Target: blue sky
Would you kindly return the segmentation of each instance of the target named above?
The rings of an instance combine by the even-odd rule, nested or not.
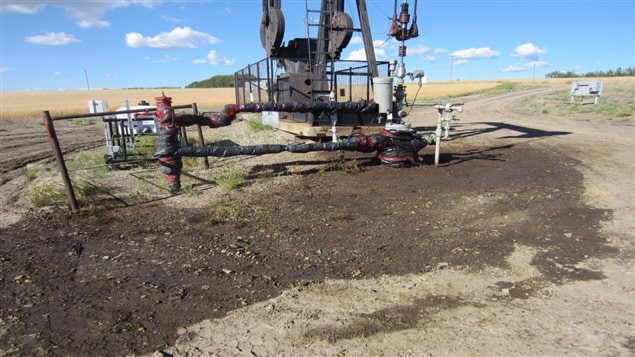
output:
[[[259,38],[262,0],[217,1],[101,0],[86,1],[68,0],[49,1],[27,0],[18,1],[0,0],[0,91],[86,89],[86,74],[91,88],[109,88],[181,86],[219,74],[230,74],[265,57]],[[407,42],[406,70],[424,69],[429,81],[449,80],[450,60],[454,79],[533,78],[543,78],[546,72],[571,70],[579,73],[635,66],[635,0],[556,1],[534,0],[481,0],[431,1],[419,0],[417,13],[420,36]],[[386,36],[394,4],[393,0],[366,0],[378,60],[397,59],[398,43]],[[286,23],[285,41],[298,37],[305,37],[305,0],[281,0]],[[361,38],[356,33],[341,58],[363,59]],[[359,28],[355,1],[348,0],[345,8]],[[319,9],[319,1],[308,1],[310,9]],[[409,0],[412,12],[414,0]]]

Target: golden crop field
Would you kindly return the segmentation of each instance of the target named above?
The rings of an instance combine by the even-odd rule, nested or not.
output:
[[[151,104],[156,103],[155,98],[159,96],[164,92],[166,96],[173,97],[173,105],[182,105],[197,103],[199,108],[215,108],[226,104],[235,102],[234,88],[216,88],[190,89],[171,88],[167,89],[124,89],[102,90],[52,91],[17,92],[0,92],[0,120],[39,117],[42,110],[49,110],[52,116],[59,116],[83,113],[88,113],[90,100],[107,100],[110,112],[124,106],[127,97],[131,106],[143,100]]]
[[[136,105],[140,100],[145,100],[151,104],[155,104],[155,97],[161,96],[164,91],[166,96],[173,97],[173,105],[183,105],[196,103],[201,111],[208,110],[217,110],[225,104],[235,103],[235,93],[234,88],[213,88],[191,89],[169,88],[167,89],[131,89],[56,91],[13,92],[0,92],[0,120],[14,119],[35,118],[39,117],[42,111],[47,110],[54,116],[60,116],[87,113],[89,100],[107,100],[111,111],[124,106],[125,98],[129,99],[131,105]],[[419,98],[431,98],[464,95],[492,88],[504,82],[512,82],[526,84],[569,84],[573,79],[521,79],[519,80],[493,80],[434,82],[424,84],[419,94]],[[633,77],[603,78],[605,82],[611,83],[624,82],[633,83]],[[407,82],[408,92],[415,92],[417,84]]]

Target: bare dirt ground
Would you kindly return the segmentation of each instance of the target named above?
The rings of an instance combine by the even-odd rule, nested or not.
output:
[[[7,120],[0,122],[0,160],[0,184],[4,184],[10,180],[15,178],[21,173],[21,169],[26,165],[52,156],[51,146],[46,135],[41,119],[21,119],[19,120]],[[103,141],[103,135],[100,130],[101,125],[95,121],[85,126],[80,126],[71,121],[61,121],[56,124],[56,133],[65,140],[61,141],[62,150],[67,153],[101,145]]]
[[[406,170],[379,166],[372,158],[348,153],[348,172],[328,169],[336,154],[284,155],[255,158],[247,188],[227,193],[213,187],[195,198],[183,195],[150,203],[106,210],[95,208],[73,216],[59,210],[37,211],[11,220],[0,231],[0,355],[206,355],[235,356],[308,355],[346,356],[351,355],[635,355],[634,213],[635,131],[632,118],[617,120],[586,113],[567,116],[538,115],[517,104],[526,97],[546,95],[562,88],[549,86],[490,96],[469,96],[451,141],[443,144],[440,168],[427,165]],[[221,195],[240,212],[224,222],[213,218],[208,206],[197,204],[209,194]],[[16,193],[25,182],[16,176],[2,185],[3,216],[20,200]],[[426,131],[434,125],[437,116],[430,108],[417,108],[411,117],[412,124]],[[607,96],[620,96],[622,85],[607,89]],[[424,158],[431,164],[433,148],[423,149]]]

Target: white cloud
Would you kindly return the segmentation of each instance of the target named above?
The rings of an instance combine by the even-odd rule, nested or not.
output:
[[[373,47],[376,48],[384,48],[389,46],[389,45],[388,41],[380,40],[373,40]]]
[[[71,34],[67,34],[63,32],[50,32],[43,35],[31,36],[27,36],[24,41],[31,44],[42,45],[53,45],[55,46],[60,45],[64,45],[82,42]]]
[[[523,66],[515,65],[510,65],[508,66],[501,71],[505,72],[518,72],[527,70],[528,69]]]
[[[434,56],[430,55],[426,55],[425,57],[424,55],[424,61],[427,62],[436,62],[437,60],[438,59]]]
[[[488,47],[481,47],[479,48],[470,48],[456,51],[451,54],[452,57],[459,59],[467,60],[478,59],[494,58],[500,56],[500,51],[494,50]]]
[[[6,67],[0,67],[0,73],[5,73],[12,72],[12,70],[10,68]]]
[[[216,50],[210,50],[207,56],[207,58],[210,64],[213,65],[217,65],[218,63],[218,56]]]
[[[512,56],[519,56],[531,59],[538,59],[539,56],[547,52],[547,50],[536,46],[532,43],[526,43],[520,45],[516,47]]]
[[[96,19],[92,19],[94,20],[84,20],[77,22],[77,25],[82,28],[86,29],[95,28],[105,28],[110,26],[110,24],[108,21]]]
[[[536,68],[546,67],[549,66],[549,63],[545,61],[534,61],[519,65],[517,64],[513,65],[509,65],[501,71],[506,72],[517,72],[524,71]]]
[[[410,55],[420,55],[425,54],[431,51],[432,50],[428,47],[424,45],[418,45],[420,46],[412,47],[408,47],[407,50],[407,54]]]
[[[366,54],[364,49],[362,47],[361,49],[355,50],[350,52],[347,57],[346,60],[357,61],[362,61],[366,60]]]
[[[0,6],[0,11],[12,12],[22,14],[34,14],[40,11],[44,8],[43,4],[34,3],[16,2],[3,2]]]
[[[196,65],[203,64],[208,64],[216,66],[217,65],[225,65],[225,66],[234,64],[236,60],[235,58],[224,58],[221,60],[218,55],[216,51],[217,50],[210,50],[207,55],[207,59],[195,59],[191,62]]]
[[[350,41],[349,44],[363,44],[363,40],[362,37],[358,36],[353,36]]]
[[[350,52],[347,57],[346,60],[358,61],[366,61],[366,55],[365,50],[366,49],[363,48],[356,50]],[[386,58],[386,53],[385,49],[375,47],[375,56],[377,60],[382,60]]]
[[[190,49],[197,48],[200,43],[216,44],[221,41],[219,39],[209,34],[197,31],[189,27],[178,27],[169,32],[164,32],[155,36],[151,36],[146,37],[138,33],[130,33],[126,34],[125,39],[127,46],[134,48],[139,48],[144,47],[148,48],[169,49]]]
[[[59,71],[55,71],[54,74],[53,72],[54,76],[60,76],[64,73],[63,72],[58,70]]]
[[[462,59],[458,59],[453,62],[454,65],[462,65],[470,62],[468,61],[470,60]]]
[[[536,68],[546,67],[550,65],[549,64],[547,61],[534,61],[526,64],[526,67],[531,68],[535,67]]]
[[[229,58],[231,59],[225,58],[223,60],[223,65],[225,65],[227,66],[235,64],[236,60],[235,58]]]
[[[79,1],[71,0],[43,1],[39,0],[23,1],[3,1],[0,6],[0,10],[10,12],[25,14],[34,14],[41,11],[48,6],[62,7],[76,23],[79,26],[83,28],[101,28],[110,26],[110,23],[102,19],[105,13],[118,8],[123,7],[138,5],[151,8],[163,2],[158,0],[123,0],[101,1]]]
[[[450,52],[448,50],[444,49],[436,48],[438,49],[434,49],[433,52],[435,54],[439,54],[446,53]]]

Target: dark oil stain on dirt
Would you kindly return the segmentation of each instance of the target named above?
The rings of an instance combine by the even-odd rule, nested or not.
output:
[[[456,297],[444,296],[428,296],[428,297],[416,300],[412,303],[408,305],[399,305],[379,310],[369,314],[363,314],[349,324],[342,327],[326,327],[309,330],[305,335],[306,338],[317,338],[324,339],[332,343],[342,339],[349,339],[363,337],[380,333],[388,333],[415,327],[420,321],[432,315],[444,310],[453,309],[467,304]]]
[[[609,212],[591,208],[582,202],[582,176],[575,168],[579,163],[558,153],[508,146],[483,150],[470,148],[443,155],[444,166],[399,169],[363,164],[356,173],[336,172],[309,173],[266,193],[245,197],[238,216],[223,223],[208,210],[175,210],[166,200],[156,204],[71,216],[56,214],[23,221],[0,231],[1,294],[0,299],[0,345],[4,351],[20,355],[117,355],[155,351],[175,342],[177,329],[204,319],[223,316],[230,310],[271,298],[288,287],[329,279],[353,279],[426,272],[443,265],[477,271],[485,266],[507,267],[506,258],[518,245],[533,247],[538,252],[532,263],[543,274],[543,280],[516,284],[511,291],[521,297],[543,286],[545,282],[560,284],[576,280],[603,279],[602,273],[575,267],[583,259],[615,254],[598,232],[601,221],[611,218]],[[343,330],[313,333],[330,339],[381,332],[387,320],[389,329],[406,328],[416,322],[405,315],[427,312],[430,304],[417,304],[360,317],[360,324]]]

